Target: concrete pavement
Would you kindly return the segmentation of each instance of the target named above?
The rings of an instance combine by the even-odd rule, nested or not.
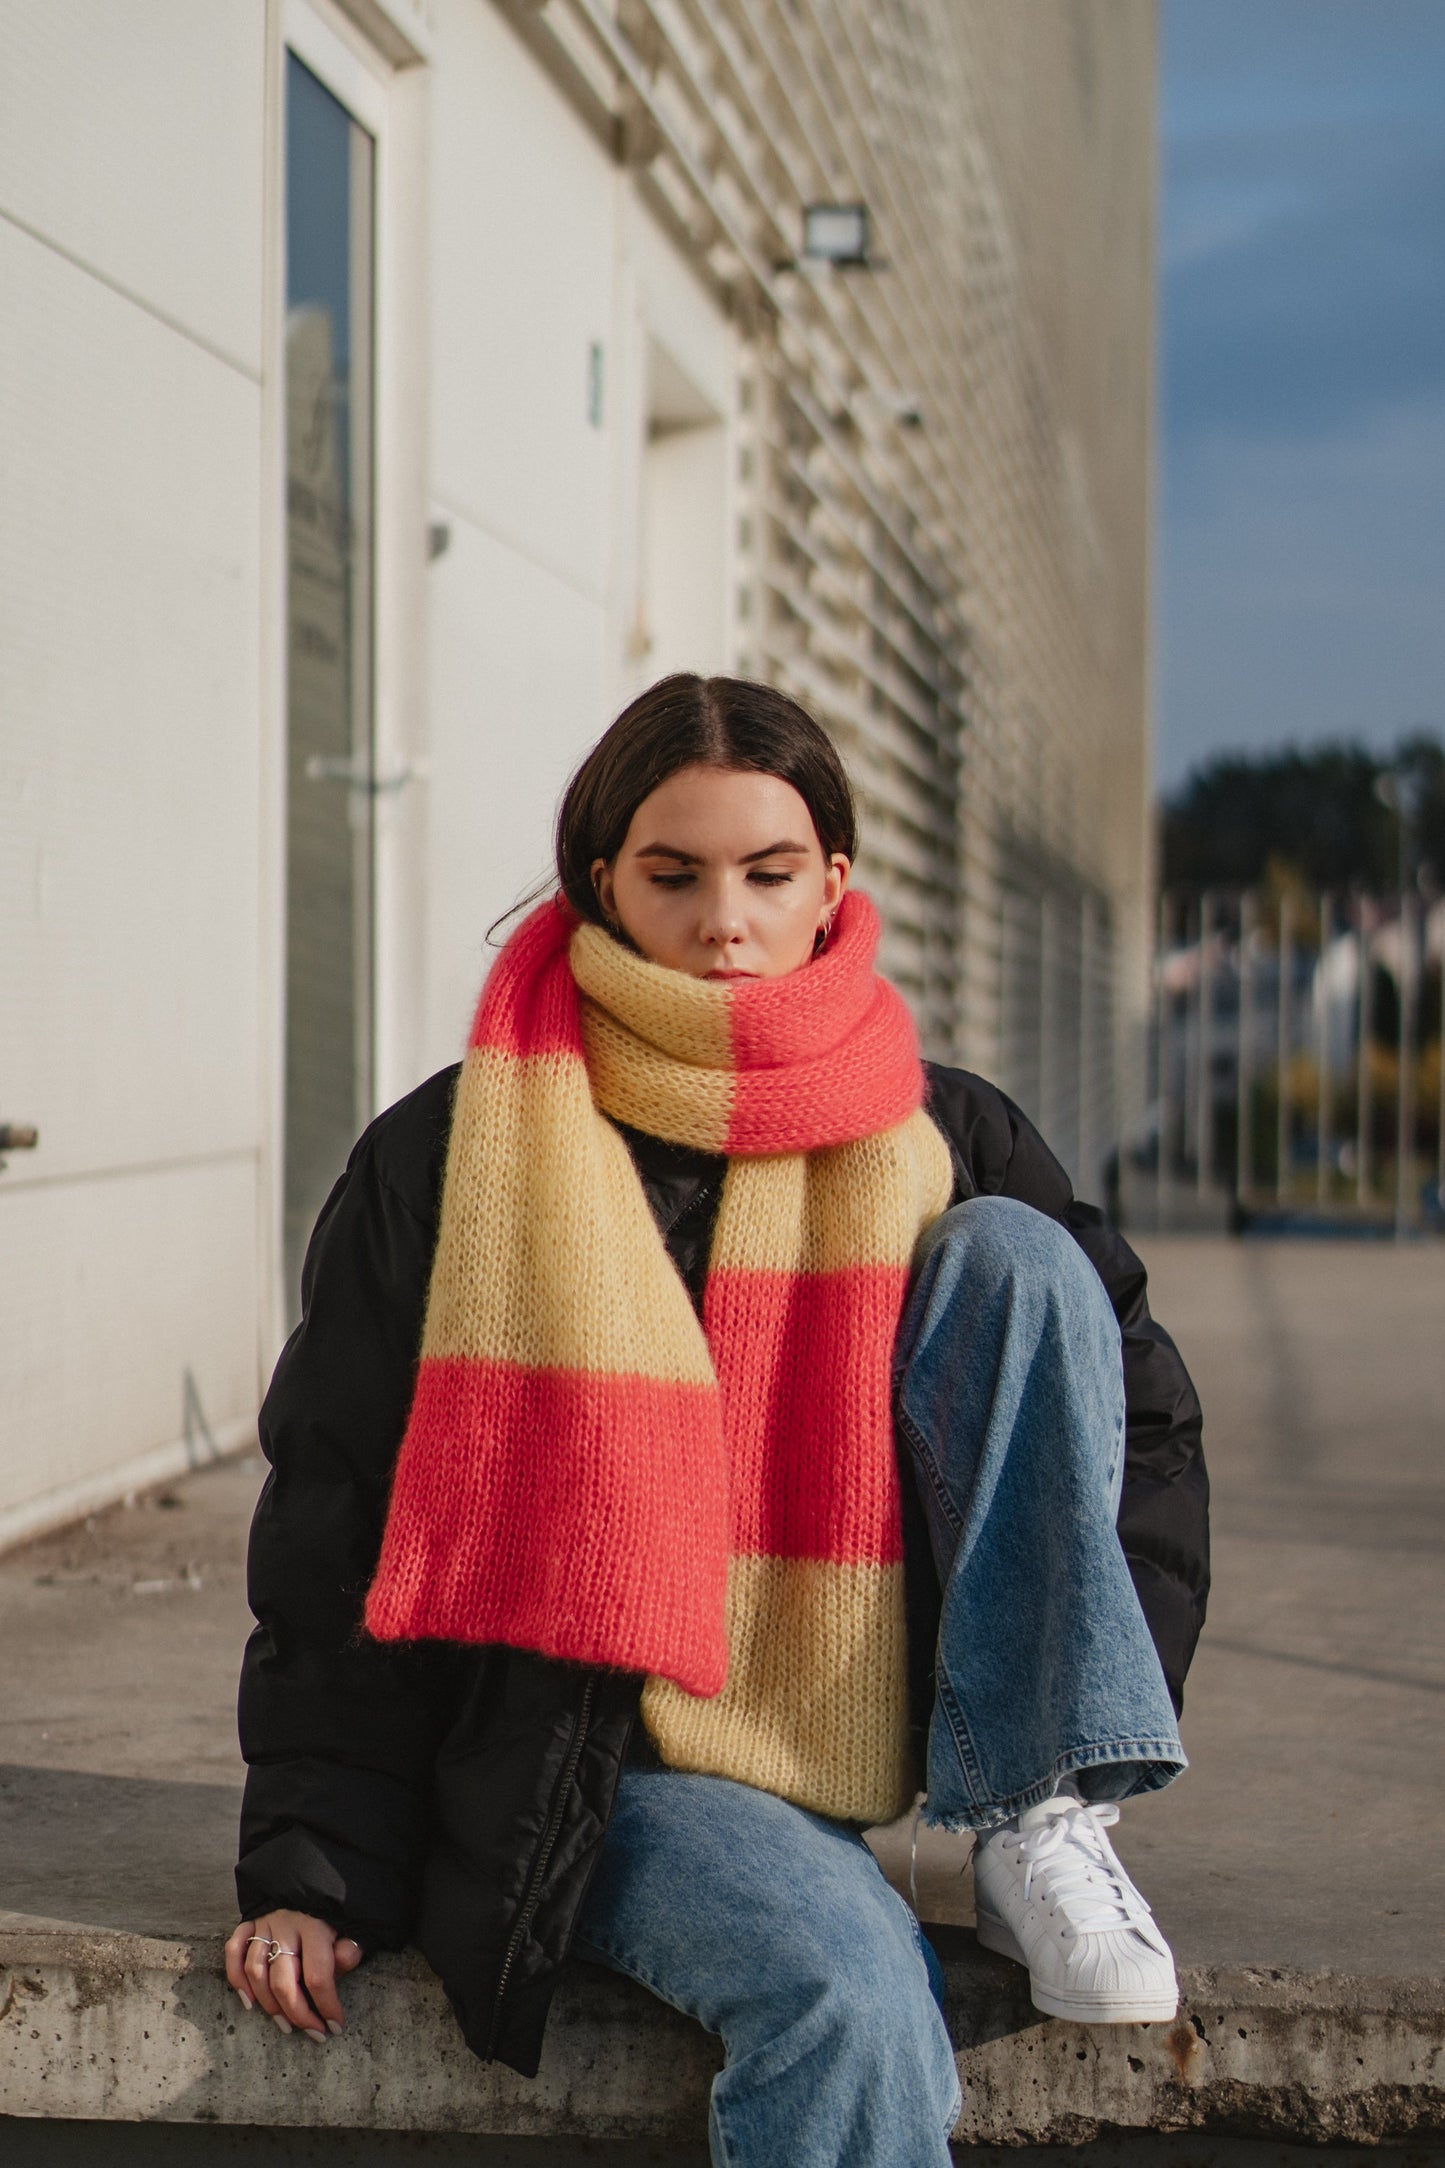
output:
[[[1223,2127],[1321,2139],[1401,2137],[1441,2126],[1440,1698],[1445,1682],[1439,1539],[1445,1531],[1445,1247],[1144,1241],[1159,1315],[1173,1328],[1202,1388],[1216,1498],[1216,1595],[1185,1711],[1191,1773],[1166,1794],[1127,1807],[1119,1845],[1176,1946],[1187,1996],[1178,2027],[1078,2029],[1037,2020],[1015,1969],[978,1951],[965,1931],[942,1932],[968,2104],[958,2136],[983,2144],[1080,2140],[1101,2129]],[[0,1750],[0,2114],[143,2117],[547,2134],[575,2131],[684,2146],[698,2129],[714,2045],[622,1984],[576,1970],[539,2088],[484,2070],[462,2051],[432,1980],[415,1959],[383,1960],[352,1984],[349,2036],[318,2051],[230,2008],[216,1978],[216,1945],[234,1919],[230,1880],[239,1771],[232,1716],[236,1663],[248,1620],[240,1581],[244,1528],[262,1468],[249,1454],[0,1560],[0,1641],[6,1652]],[[926,1917],[968,1918],[958,1850],[925,1846],[921,1892]]]
[[[1189,1960],[1426,1979],[1445,1973],[1445,1699],[1445,1246],[1175,1239],[1142,1241],[1157,1316],[1173,1330],[1201,1390],[1213,1487],[1215,1578],[1208,1625],[1187,1689],[1183,1734],[1192,1768],[1170,1791],[1127,1808],[1122,1846],[1177,1949]]]

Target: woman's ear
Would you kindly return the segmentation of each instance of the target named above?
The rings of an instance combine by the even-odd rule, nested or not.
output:
[[[598,858],[591,865],[590,872],[592,883],[603,915],[609,924],[616,924],[615,896],[612,869],[606,860]]]
[[[829,857],[825,877],[824,902],[830,913],[836,909],[847,886],[851,873],[851,862],[845,854],[835,853]]]

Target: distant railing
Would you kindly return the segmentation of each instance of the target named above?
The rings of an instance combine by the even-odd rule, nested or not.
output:
[[[1162,897],[1153,979],[1150,1112],[1144,1132],[1126,1148],[1122,1170],[1127,1219],[1164,1228],[1197,1225],[1393,1233],[1445,1232],[1445,1064],[1441,1060],[1442,964],[1445,960],[1445,900],[1408,892],[1392,896],[1311,894],[1293,888]]]

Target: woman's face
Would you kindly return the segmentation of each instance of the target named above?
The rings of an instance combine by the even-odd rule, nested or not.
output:
[[[842,853],[825,858],[805,801],[796,789],[778,776],[692,765],[673,774],[639,804],[615,861],[596,860],[590,870],[604,912],[646,959],[706,979],[769,978],[791,973],[810,960],[819,928],[831,919],[847,882],[851,863]]]

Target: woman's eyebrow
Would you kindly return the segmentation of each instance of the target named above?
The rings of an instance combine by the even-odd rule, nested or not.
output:
[[[807,856],[808,848],[804,843],[783,839],[755,852],[746,855],[737,862],[747,865],[764,859],[781,855]],[[651,857],[666,858],[684,865],[694,865],[702,862],[697,856],[663,842],[658,841],[639,848],[636,854],[638,858]]]
[[[808,855],[808,845],[799,842],[784,839],[756,852],[746,855],[739,863],[750,864],[762,859],[782,855]]]

